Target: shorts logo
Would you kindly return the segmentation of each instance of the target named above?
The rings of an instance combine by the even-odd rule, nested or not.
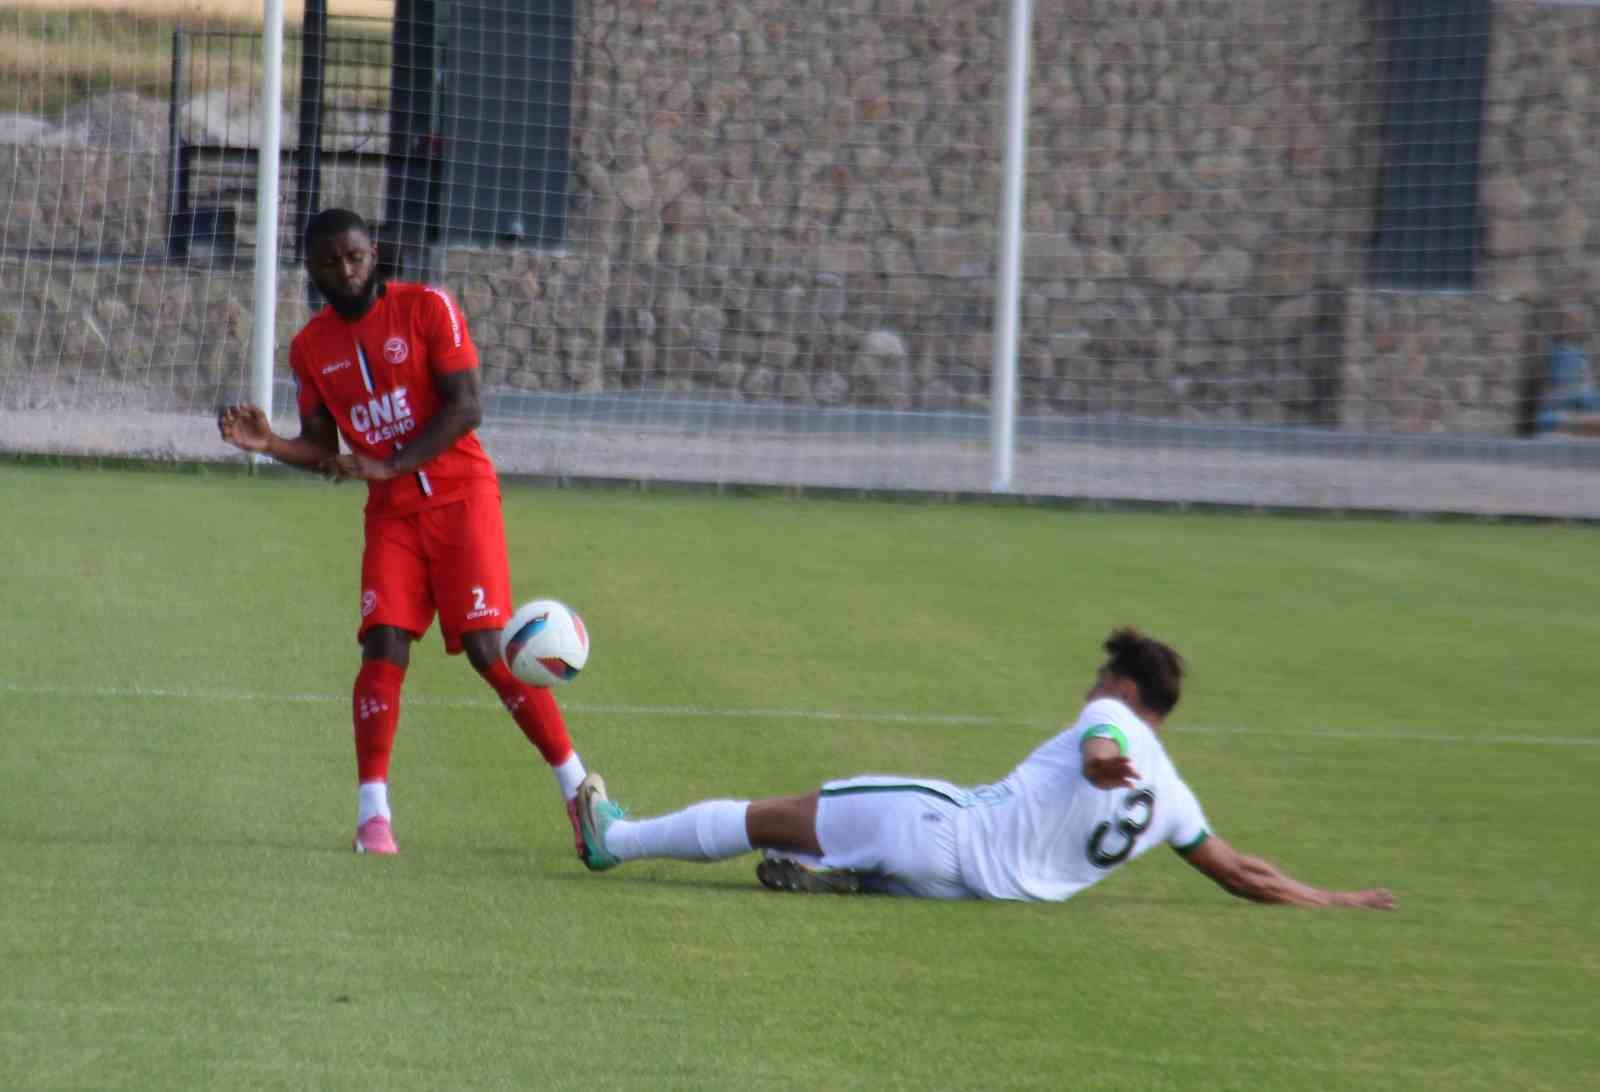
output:
[[[368,617],[376,608],[378,600],[377,592],[371,589],[367,589],[363,591],[361,599],[361,617]]]
[[[484,588],[480,586],[474,586],[470,589],[473,597],[473,604],[466,616],[468,620],[475,620],[486,617],[497,617],[500,613],[499,608],[486,605],[486,596]]]
[[[408,358],[408,345],[406,339],[399,337],[390,337],[384,344],[383,349],[384,357],[390,364],[397,365],[402,363]]]

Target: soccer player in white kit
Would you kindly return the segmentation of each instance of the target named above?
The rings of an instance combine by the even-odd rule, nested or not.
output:
[[[1103,645],[1107,655],[1074,725],[1039,746],[1005,778],[992,784],[966,788],[938,780],[871,775],[830,782],[808,794],[751,801],[711,800],[656,819],[629,820],[595,774],[584,779],[577,798],[587,867],[598,872],[640,857],[716,861],[756,850],[766,851],[756,871],[763,884],[774,889],[815,892],[877,892],[934,898],[1062,901],[1158,845],[1166,844],[1231,893],[1254,901],[1313,907],[1395,909],[1395,899],[1385,888],[1335,892],[1300,883],[1266,861],[1240,854],[1211,831],[1200,805],[1171,762],[1156,734],[1179,698],[1184,661],[1172,648],[1131,628],[1115,630]]]

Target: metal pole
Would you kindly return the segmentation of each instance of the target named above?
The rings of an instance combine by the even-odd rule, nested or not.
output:
[[[326,0],[305,0],[301,40],[299,109],[296,163],[296,186],[293,249],[297,257],[303,256],[303,238],[306,224],[320,203],[320,182],[327,13]]]
[[[1015,428],[1017,385],[1017,348],[1022,249],[1022,214],[1025,192],[1026,141],[1032,0],[1013,0],[1010,13],[1002,200],[998,235],[1000,244],[991,381],[991,492],[1010,492],[1015,458]]]
[[[254,320],[251,343],[252,400],[271,417],[272,411],[277,301],[279,186],[282,112],[283,0],[263,0],[263,50],[262,128],[258,156],[256,247],[254,276]]]
[[[188,210],[188,172],[185,165],[181,127],[181,105],[185,90],[183,79],[187,55],[186,31],[179,25],[172,32],[170,93],[169,102],[168,226],[167,253],[169,258],[187,258],[191,225],[181,216]]]

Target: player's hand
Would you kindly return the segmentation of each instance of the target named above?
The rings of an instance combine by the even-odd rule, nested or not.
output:
[[[387,463],[360,453],[346,453],[323,461],[319,468],[325,475],[336,481],[350,480],[377,481],[389,480],[397,475],[395,470]]]
[[[1086,757],[1083,768],[1083,776],[1095,787],[1102,790],[1110,790],[1118,788],[1133,788],[1140,776],[1133,765],[1130,757],[1118,754],[1114,756],[1102,758]]]
[[[267,451],[273,434],[266,414],[258,406],[247,404],[236,404],[225,407],[218,415],[219,434],[222,440],[244,451],[260,453]]]
[[[1350,908],[1389,911],[1397,909],[1397,899],[1388,889],[1376,888],[1342,893],[1341,904]]]

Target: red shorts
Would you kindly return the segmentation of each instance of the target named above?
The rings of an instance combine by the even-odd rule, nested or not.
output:
[[[392,626],[421,637],[437,612],[448,653],[462,652],[461,635],[474,630],[500,628],[510,619],[510,573],[499,494],[488,491],[408,515],[367,519],[365,529],[358,642],[375,626]]]

